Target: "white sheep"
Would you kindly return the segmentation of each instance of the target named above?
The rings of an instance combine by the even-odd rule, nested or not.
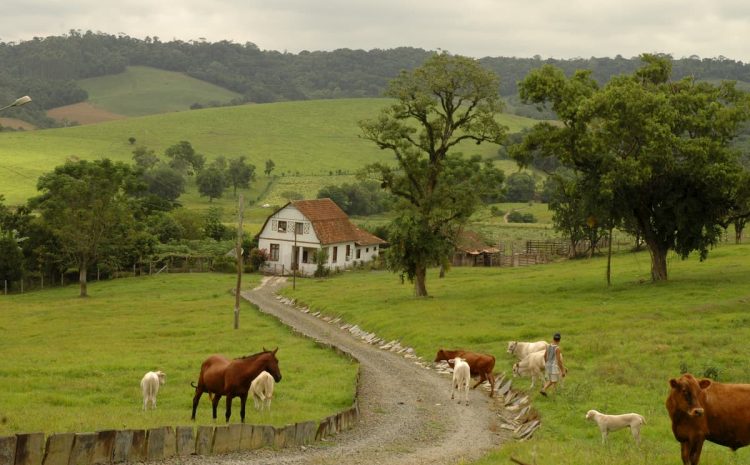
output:
[[[466,361],[458,357],[453,359],[454,364],[453,373],[451,399],[454,399],[455,391],[458,390],[463,390],[465,403],[467,406],[469,405],[468,396],[470,382],[471,378],[470,373],[470,366]]]
[[[160,386],[165,384],[165,373],[161,371],[155,371],[157,372],[150,371],[145,374],[140,383],[143,396],[143,411],[147,410],[149,402],[154,410],[156,407],[156,397]]]
[[[541,340],[536,342],[529,342],[509,341],[507,351],[510,355],[514,355],[520,361],[532,353],[545,350],[549,344],[548,342]]]
[[[622,429],[626,427],[630,427],[631,433],[637,445],[640,444],[640,429],[642,425],[646,423],[645,419],[642,415],[635,413],[631,413],[615,415],[610,415],[601,413],[595,410],[589,410],[586,415],[586,419],[594,421],[598,426],[600,430],[603,444],[607,441],[608,432]]]
[[[262,371],[252,382],[250,388],[256,410],[266,410],[270,411],[271,402],[272,400],[275,382],[272,376],[267,371]]]

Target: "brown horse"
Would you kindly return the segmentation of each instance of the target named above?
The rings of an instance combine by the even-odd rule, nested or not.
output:
[[[195,420],[196,410],[201,396],[205,392],[212,396],[213,420],[217,419],[217,407],[221,397],[226,395],[226,421],[228,422],[231,415],[231,405],[233,397],[239,397],[241,401],[241,420],[244,424],[246,402],[250,385],[254,378],[263,371],[268,371],[277,383],[281,381],[282,377],[276,356],[277,348],[271,352],[264,348],[263,352],[238,358],[231,361],[220,355],[212,355],[203,362],[197,385],[191,383],[196,390],[194,395],[191,420]]]
[[[495,387],[493,371],[495,363],[495,357],[488,354],[476,353],[463,350],[453,350],[439,349],[436,355],[435,362],[444,360],[452,364],[452,360],[456,357],[462,358],[469,364],[471,377],[479,377],[478,382],[471,388],[474,389],[485,380],[490,383],[490,392],[489,396],[493,397]]]

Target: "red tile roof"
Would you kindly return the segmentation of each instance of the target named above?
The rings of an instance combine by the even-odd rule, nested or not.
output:
[[[329,198],[292,201],[286,205],[291,205],[298,209],[310,222],[321,244],[328,244],[352,241],[361,246],[385,244],[385,241],[359,228],[352,223],[344,211],[334,202]]]

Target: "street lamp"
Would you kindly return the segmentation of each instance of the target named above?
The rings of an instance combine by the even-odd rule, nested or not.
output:
[[[32,101],[31,97],[27,96],[24,96],[17,99],[12,103],[1,108],[0,107],[0,111],[12,107],[20,106],[28,103]]]

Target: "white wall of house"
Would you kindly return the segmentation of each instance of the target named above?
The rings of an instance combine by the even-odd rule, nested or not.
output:
[[[318,266],[314,263],[314,253],[321,249],[320,241],[315,232],[310,221],[297,209],[290,205],[275,213],[269,218],[259,236],[259,249],[266,250],[269,254],[268,267],[279,273],[288,273],[292,266],[295,241],[295,224],[301,224],[297,229],[296,242],[298,253],[298,262],[299,270],[302,274],[312,275]],[[352,241],[338,243],[322,245],[322,248],[327,249],[328,256],[327,265],[330,270],[350,268],[357,263],[370,261],[379,255],[378,245],[359,247]]]

